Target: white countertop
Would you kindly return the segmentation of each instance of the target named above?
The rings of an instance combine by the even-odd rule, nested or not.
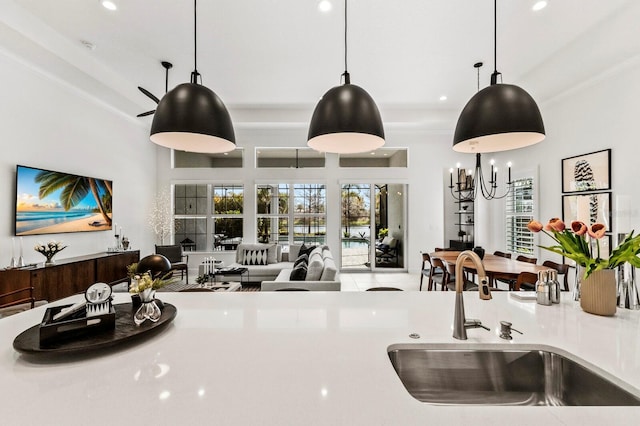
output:
[[[135,345],[101,355],[64,362],[33,362],[13,350],[12,343],[16,335],[41,321],[44,306],[0,321],[0,423],[9,425],[133,424],[300,425],[409,425],[472,424],[476,425],[577,424],[637,424],[640,407],[511,407],[437,406],[417,401],[404,389],[389,360],[386,349],[393,344],[444,343],[454,345],[497,345],[542,344],[572,353],[640,390],[640,311],[619,310],[613,318],[586,314],[571,300],[549,307],[514,300],[505,292],[496,292],[492,301],[480,301],[474,293],[465,293],[466,317],[479,319],[493,330],[471,329],[466,343],[452,338],[454,292],[368,292],[250,293],[160,293],[159,298],[178,307],[177,317],[163,332]],[[498,321],[507,320],[525,335],[515,334],[511,343],[497,337]],[[116,294],[116,304],[130,301],[128,294]],[[419,333],[420,339],[409,338],[410,333]]]

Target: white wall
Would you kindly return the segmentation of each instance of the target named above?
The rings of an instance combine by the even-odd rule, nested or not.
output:
[[[158,185],[166,187],[172,183],[191,183],[201,181],[213,181],[226,183],[243,182],[245,186],[245,217],[244,234],[247,241],[255,240],[255,184],[265,182],[305,182],[310,181],[327,183],[327,243],[332,247],[340,247],[340,184],[344,182],[379,183],[408,183],[407,207],[408,205],[407,242],[403,246],[403,253],[406,257],[409,270],[415,272],[419,270],[421,263],[420,251],[429,250],[444,244],[444,231],[442,174],[444,169],[454,162],[454,153],[451,148],[451,135],[429,133],[418,130],[386,129],[386,147],[405,147],[409,149],[409,167],[405,169],[395,168],[339,168],[337,154],[327,154],[326,168],[288,169],[258,169],[254,168],[256,147],[306,147],[306,128],[296,126],[292,128],[236,129],[238,146],[245,149],[245,167],[241,169],[172,169],[170,151],[164,148],[158,157]]]
[[[640,60],[631,61],[582,87],[541,106],[547,137],[542,143],[528,148],[500,154],[499,158],[512,160],[515,168],[529,168],[539,166],[539,220],[544,223],[551,217],[562,217],[561,168],[561,159],[608,148],[612,148],[612,202],[613,232],[635,230],[640,232],[640,186],[637,179],[640,162],[639,143],[636,128],[640,112]],[[504,246],[504,221],[501,221],[485,245],[491,250]],[[502,204],[491,204],[492,217],[503,217],[505,212]],[[629,208],[624,211],[617,208],[615,200],[620,197],[628,200]],[[542,250],[540,254],[540,260],[550,259],[558,261],[559,257]],[[546,245],[552,241],[542,235],[539,244]],[[628,229],[618,229],[622,219],[628,223]]]
[[[148,141],[148,130],[131,119],[113,111],[92,98],[55,80],[8,55],[0,49],[0,79],[3,83],[0,101],[0,140],[2,144],[0,163],[0,267],[8,266],[11,255],[11,241],[14,231],[15,173],[17,164],[113,180],[113,199],[114,219],[132,242],[132,247],[148,254],[153,250],[153,235],[146,225],[148,211],[155,192],[156,174],[155,162],[156,148]],[[59,259],[105,251],[113,242],[112,232],[98,232],[59,234],[23,237],[25,262],[43,262],[44,257],[32,249],[37,241],[62,240],[68,247],[58,255]]]

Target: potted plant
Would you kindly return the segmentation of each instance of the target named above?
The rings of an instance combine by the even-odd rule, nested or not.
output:
[[[388,237],[388,232],[389,232],[388,228],[381,228],[378,232],[378,236],[379,240],[383,240],[387,235]]]
[[[606,234],[606,227],[602,224],[598,223],[588,226],[580,221],[573,221],[569,229],[560,218],[552,218],[544,227],[540,222],[533,220],[527,225],[528,229],[534,233],[543,232],[555,241],[557,245],[540,247],[568,258],[574,260],[578,268],[577,281],[581,278],[580,289],[580,301],[582,309],[588,312],[601,315],[613,315],[616,310],[617,289],[614,269],[628,262],[635,267],[640,267],[640,235],[635,236],[633,231],[613,250],[608,258],[602,258],[600,250],[600,239]]]

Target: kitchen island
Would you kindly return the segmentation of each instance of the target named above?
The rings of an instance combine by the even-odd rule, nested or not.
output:
[[[570,407],[438,406],[417,401],[405,389],[390,363],[386,348],[394,344],[435,344],[513,347],[520,345],[544,345],[568,352],[613,375],[640,393],[640,311],[619,310],[613,318],[585,314],[567,293],[561,304],[548,307],[513,299],[507,292],[495,292],[493,301],[480,301],[475,293],[465,293],[466,316],[479,319],[492,330],[470,329],[467,342],[452,339],[454,292],[388,292],[230,293],[162,293],[159,297],[177,307],[177,317],[164,331],[136,344],[91,355],[53,361],[19,354],[11,347],[14,337],[41,321],[45,306],[0,320],[0,398],[3,408],[0,423],[10,425],[142,424],[287,425],[423,425],[463,424],[486,425],[638,424],[640,407]],[[507,320],[524,333],[507,342],[497,336],[500,320]],[[130,302],[129,294],[115,293],[115,303]],[[76,296],[55,303],[62,304],[81,298]]]

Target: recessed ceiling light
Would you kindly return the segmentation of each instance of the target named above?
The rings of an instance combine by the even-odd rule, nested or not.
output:
[[[535,11],[539,11],[543,9],[547,6],[548,2],[545,0],[539,0],[541,1],[537,1],[532,7],[532,10]]]
[[[370,155],[376,155],[375,152],[371,152]]]
[[[324,13],[327,13],[332,10],[332,3],[328,0],[321,0],[318,4],[318,10]]]
[[[111,11],[113,11],[117,10],[117,6],[113,1],[105,0],[101,0],[101,3],[103,7]]]
[[[439,100],[442,101],[443,101],[447,100],[447,96],[445,95],[441,95],[443,96],[440,96]]]

